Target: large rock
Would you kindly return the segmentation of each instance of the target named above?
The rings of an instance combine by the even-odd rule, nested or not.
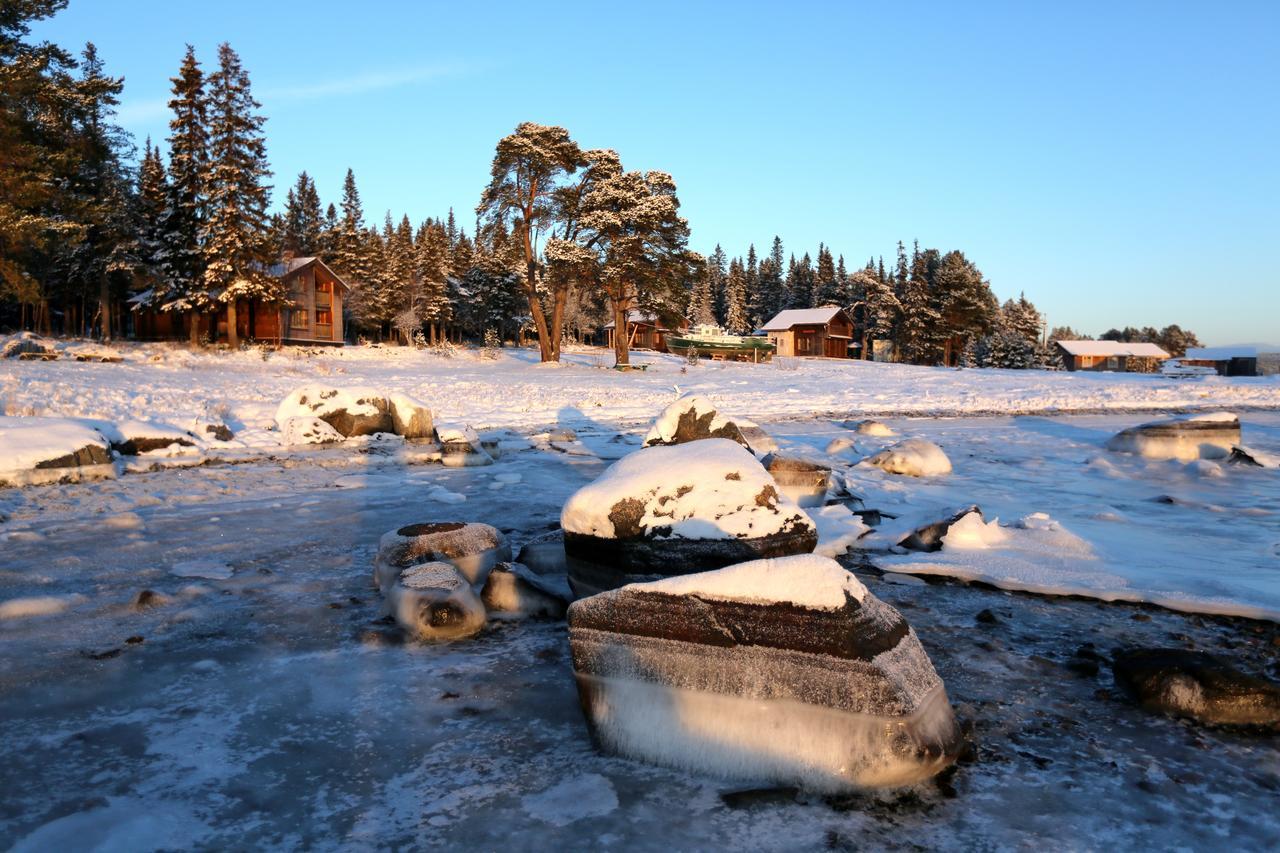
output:
[[[564,506],[561,519],[571,584],[577,595],[584,596],[632,582],[708,570],[756,558],[811,553],[818,540],[812,520],[778,488],[772,477],[745,448],[728,439],[707,439],[688,443],[644,448],[614,463],[597,480],[576,492]]]
[[[568,570],[562,533],[558,530],[523,544],[515,560],[539,575],[566,575]]]
[[[282,444],[286,446],[321,445],[343,442],[344,437],[326,421],[314,416],[293,416],[279,423]]]
[[[441,446],[443,464],[447,467],[469,467],[493,464],[494,458],[485,448],[475,430],[465,424],[451,423],[439,423],[435,428],[437,439]]]
[[[49,342],[37,335],[24,331],[11,336],[0,348],[0,357],[9,358],[16,358],[24,356],[56,356],[56,351]]]
[[[386,397],[374,390],[366,388],[336,388],[312,385],[300,388],[290,393],[277,409],[275,420],[280,429],[289,418],[312,416],[325,421],[344,437],[350,437],[395,432],[390,404]]]
[[[388,398],[390,412],[395,433],[407,439],[432,439],[434,435],[433,415],[430,409],[418,400],[403,394],[393,393]]]
[[[402,570],[411,566],[429,562],[444,562],[456,567],[471,584],[481,585],[494,564],[511,559],[511,550],[505,536],[493,526],[479,523],[445,522],[428,522],[408,525],[386,533],[380,538],[374,571],[374,583],[384,591],[392,585]]]
[[[35,417],[0,417],[0,485],[52,482],[63,479],[78,479],[82,476],[113,476],[115,472],[108,438],[90,423],[74,419]]]
[[[1242,673],[1225,660],[1212,654],[1176,649],[1129,649],[1118,652],[1113,658],[1113,670],[1117,683],[1149,711],[1188,718],[1207,724],[1253,726],[1280,730],[1280,685]]]
[[[720,414],[712,403],[704,397],[692,393],[679,398],[667,407],[659,416],[644,439],[644,446],[672,445],[712,438],[728,439],[748,448],[748,443],[738,426],[732,419]]]
[[[958,509],[941,519],[920,525],[900,539],[896,544],[909,550],[927,552],[936,552],[943,548],[945,538],[953,525],[957,524],[970,515],[975,515],[979,520],[983,520],[982,510],[976,505],[971,505]]]
[[[771,453],[762,460],[763,465],[777,484],[781,492],[802,507],[819,507],[824,505],[831,482],[831,468],[814,461],[794,456],[787,456]]]
[[[754,422],[739,417],[734,419],[735,424],[749,449],[759,457],[778,450],[777,442],[762,428]]]
[[[880,468],[888,473],[915,477],[936,476],[950,473],[952,469],[950,461],[941,448],[928,440],[917,438],[911,438],[896,443],[866,459],[867,463]]]
[[[500,619],[538,618],[559,619],[563,618],[572,595],[563,577],[546,576],[535,573],[519,563],[499,563],[489,573],[481,593],[481,600],[490,615]]]
[[[1123,430],[1108,441],[1107,448],[1112,451],[1134,453],[1150,459],[1176,459],[1187,461],[1205,458],[1225,458],[1230,456],[1233,446],[1239,445],[1241,440],[1240,424],[1237,416],[1229,413],[1210,413],[1147,423]]]
[[[485,608],[468,581],[451,563],[431,562],[404,569],[386,592],[388,608],[396,621],[409,636],[422,641],[442,641],[466,638],[482,630],[486,621]]]
[[[910,784],[937,773],[953,761],[963,741],[942,683],[912,629],[898,612],[869,593],[855,577],[829,558],[807,555],[749,563],[627,587],[578,601],[569,608],[570,644],[581,703],[596,742],[609,753],[732,779],[795,785],[822,792],[839,793],[869,787]]]

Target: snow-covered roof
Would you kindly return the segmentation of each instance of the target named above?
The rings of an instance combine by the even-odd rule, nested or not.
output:
[[[154,289],[147,289],[131,297],[126,301],[133,306],[142,306],[150,303],[154,295]]]
[[[1188,348],[1183,358],[1190,360],[1225,361],[1235,358],[1255,358],[1264,353],[1280,353],[1280,346],[1270,347],[1263,345],[1248,344],[1229,346]]]
[[[785,331],[796,325],[822,325],[831,321],[842,309],[838,306],[824,306],[819,308],[803,309],[789,309],[780,312],[762,327],[761,331]]]
[[[1069,354],[1075,356],[1099,356],[1106,357],[1121,356],[1169,358],[1170,354],[1155,344],[1149,343],[1130,343],[1106,340],[1060,340],[1056,342]]]
[[[653,325],[661,330],[669,330],[661,322],[657,316],[651,313],[641,311],[636,309],[628,310],[627,318],[627,322],[631,324],[644,324]],[[615,324],[612,320],[602,328],[609,329],[614,328]]]

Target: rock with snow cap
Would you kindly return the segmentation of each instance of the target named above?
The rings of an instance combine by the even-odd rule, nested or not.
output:
[[[469,467],[493,464],[494,458],[485,448],[476,432],[468,425],[456,423],[438,423],[435,428],[437,440],[441,447],[443,465],[447,467]]]
[[[9,358],[18,358],[24,356],[30,356],[43,357],[56,356],[56,351],[53,347],[51,342],[29,331],[24,331],[11,336],[0,349],[0,357]]]
[[[504,562],[496,565],[488,575],[481,593],[481,600],[491,616],[501,619],[537,618],[562,619],[572,596],[564,576],[539,575],[521,564]]]
[[[89,477],[108,477],[116,475],[109,439],[89,421],[65,418],[0,416],[0,485],[19,485],[77,480]]]
[[[748,450],[728,439],[708,439],[681,444],[643,448],[614,463],[595,481],[576,492],[564,506],[561,519],[570,580],[576,594],[587,595],[632,582],[713,569],[755,558],[810,553],[818,542],[813,520],[778,488],[773,479]]]
[[[457,568],[470,584],[481,585],[494,564],[511,559],[511,550],[505,536],[495,528],[484,523],[442,522],[429,522],[406,525],[381,536],[375,562],[374,583],[385,592],[395,581],[400,572],[407,567],[427,562],[446,562]]]
[[[166,424],[139,420],[126,420],[115,424],[117,434],[112,440],[112,448],[123,455],[133,456],[167,449],[174,445],[181,447],[195,447],[197,442],[196,436],[186,430]]]
[[[596,743],[609,753],[726,778],[795,785],[823,793],[841,793],[865,788],[911,784],[939,772],[954,760],[963,741],[942,682],[912,629],[897,611],[869,593],[857,578],[830,559],[812,554],[747,562],[712,571],[628,586],[575,602],[569,609],[570,647],[582,706]]]
[[[1230,456],[1232,448],[1241,444],[1241,430],[1238,416],[1228,413],[1208,413],[1145,423],[1123,430],[1110,439],[1106,445],[1109,450],[1136,454],[1151,459],[1176,459],[1184,461],[1226,458]]]
[[[777,484],[781,492],[793,500],[801,507],[818,507],[825,504],[828,491],[831,485],[831,468],[818,462],[800,457],[771,453],[761,460],[763,465]]]
[[[485,609],[468,580],[451,563],[429,562],[407,568],[399,572],[394,583],[386,590],[387,606],[395,620],[409,636],[422,641],[447,641],[470,637],[482,630],[486,621]]]
[[[377,391],[366,388],[338,388],[310,385],[295,390],[289,394],[277,409],[275,420],[282,430],[285,421],[291,418],[312,416],[325,421],[344,437],[350,437],[394,432],[394,425],[388,399]]]
[[[433,415],[430,409],[423,403],[405,394],[393,393],[388,398],[389,409],[395,434],[411,440],[432,439],[434,435]]]
[[[740,429],[734,421],[718,412],[716,408],[707,398],[694,394],[687,394],[674,401],[658,416],[643,442],[643,446],[673,445],[705,439],[725,439],[733,441],[745,447],[749,446]]]
[[[898,545],[909,550],[927,552],[936,552],[943,548],[945,538],[952,527],[973,514],[981,522],[983,517],[981,509],[976,505],[970,505],[958,509],[944,517],[917,527],[898,541]]]
[[[936,476],[950,473],[952,469],[950,460],[938,445],[925,439],[911,438],[896,443],[875,454],[864,461],[889,473],[917,477]]]

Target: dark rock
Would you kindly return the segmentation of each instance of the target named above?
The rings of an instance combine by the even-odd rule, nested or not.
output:
[[[141,644],[145,642],[145,638],[139,635],[134,635],[126,638],[125,643],[128,645],[134,645]]]
[[[233,440],[234,434],[230,428],[224,424],[207,424],[204,431],[217,441],[228,442]]]
[[[976,622],[983,624],[999,624],[1000,620],[990,609],[983,609],[975,617]]]
[[[112,461],[107,445],[89,444],[68,454],[39,462],[33,467],[37,469],[48,469],[65,468],[108,464]]]
[[[972,505],[959,509],[944,519],[921,526],[900,540],[897,544],[910,550],[929,552],[936,552],[944,546],[942,540],[952,525],[971,513],[977,513],[979,518],[983,518],[981,509],[976,505]]]
[[[140,610],[146,609],[164,604],[167,600],[165,596],[149,589],[143,589],[136,594],[132,600],[130,606],[135,609]]]
[[[565,575],[568,571],[563,538],[557,529],[554,535],[529,542],[522,546],[516,558],[516,562],[521,563],[537,574],[552,575]]]
[[[786,805],[795,803],[800,793],[799,789],[793,786],[778,786],[776,787],[743,789],[728,791],[724,791],[719,794],[721,800],[729,809],[742,809],[760,805]]]
[[[1236,465],[1241,465],[1253,467],[1264,467],[1251,452],[1239,446],[1233,446],[1229,456],[1226,460],[1227,464]]]
[[[1112,665],[1117,684],[1123,688],[1147,710],[1192,719],[1202,723],[1280,729],[1280,685],[1240,672],[1228,661],[1209,653],[1172,648],[1157,649],[1126,649],[1116,654]]]

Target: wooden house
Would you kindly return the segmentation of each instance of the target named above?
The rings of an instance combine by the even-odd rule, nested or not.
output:
[[[1181,365],[1212,368],[1221,376],[1262,376],[1280,373],[1280,347],[1272,345],[1239,345],[1220,347],[1203,347],[1189,348],[1183,357],[1178,359]]]
[[[669,328],[655,315],[632,309],[628,312],[627,321],[628,348],[633,349],[643,349],[668,352],[666,338],[672,332],[684,332],[688,327],[688,322],[682,319],[677,324],[677,329]],[[614,348],[615,323],[611,321],[604,326],[606,348]]]
[[[818,308],[784,310],[771,319],[760,331],[767,335],[778,356],[799,356],[841,358],[852,358],[851,350],[854,346],[852,318],[839,306],[828,305]]]
[[[1128,343],[1108,340],[1092,341],[1059,340],[1055,342],[1067,371],[1142,372],[1152,372],[1163,361],[1170,357],[1169,353],[1153,343]]]
[[[343,306],[350,287],[318,257],[287,257],[269,268],[269,273],[282,280],[289,302],[282,305],[264,303],[260,300],[241,299],[237,303],[236,310],[238,335],[241,340],[279,341],[283,343],[313,345],[342,345],[344,341]],[[188,337],[193,316],[187,311],[164,311],[151,304],[151,291],[146,291],[130,299],[135,337],[142,339],[180,339]],[[227,308],[222,305],[215,311],[201,317],[201,330],[216,342],[227,340]]]

